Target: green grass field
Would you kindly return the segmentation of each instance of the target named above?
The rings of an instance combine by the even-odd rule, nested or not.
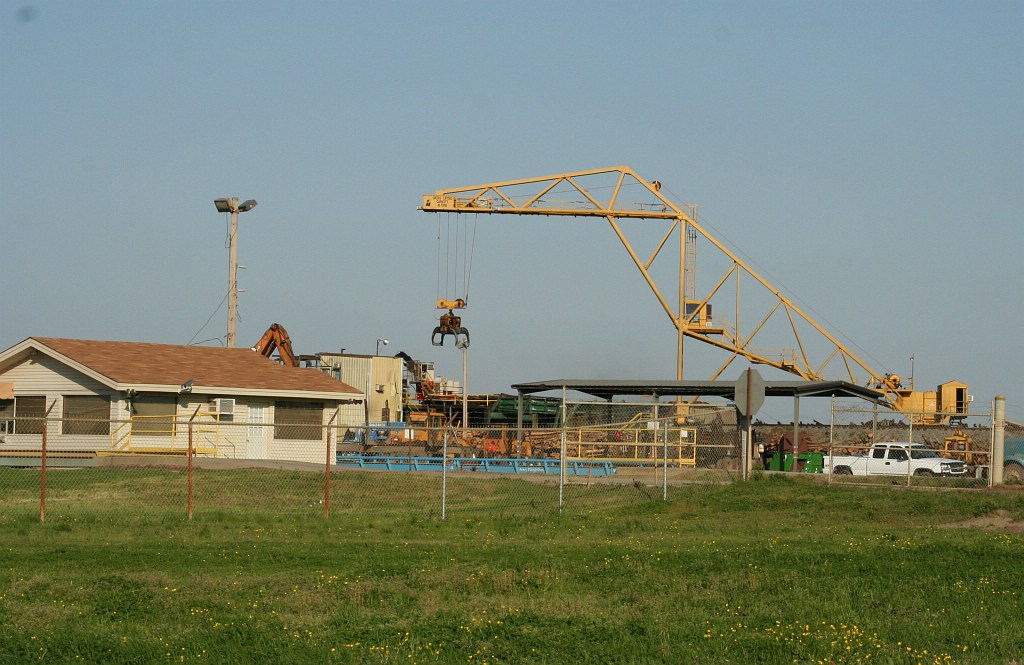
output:
[[[45,524],[27,492],[13,490],[13,471],[0,472],[0,662],[423,663],[1024,663],[1024,536],[1018,531],[945,526],[1008,511],[1013,520],[1024,520],[1024,492],[945,492],[827,486],[802,479],[772,477],[745,483],[670,488],[669,500],[636,487],[569,486],[565,511],[559,516],[551,486],[488,478],[454,479],[448,519],[442,522],[432,508],[436,482],[419,476],[340,474],[334,479],[330,518],[317,503],[304,510],[274,511],[252,498],[294,495],[294,472],[263,472],[256,493],[240,491],[253,485],[251,472],[206,474],[197,494],[240,497],[214,509],[199,508],[189,522],[181,505],[147,499],[154,487],[182,481],[179,474],[91,472],[72,488],[55,479]]]

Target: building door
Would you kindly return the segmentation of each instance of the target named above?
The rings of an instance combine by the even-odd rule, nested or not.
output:
[[[268,408],[266,404],[256,403],[250,403],[248,409],[248,422],[246,438],[246,459],[267,459],[269,455],[270,428],[267,424],[267,414]]]

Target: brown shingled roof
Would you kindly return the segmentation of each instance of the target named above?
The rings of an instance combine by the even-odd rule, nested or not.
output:
[[[196,386],[203,386],[274,391],[296,391],[326,392],[362,395],[361,391],[316,369],[286,367],[247,348],[231,348],[110,341],[102,341],[36,337],[30,338],[47,348],[119,384],[180,385],[191,379]]]

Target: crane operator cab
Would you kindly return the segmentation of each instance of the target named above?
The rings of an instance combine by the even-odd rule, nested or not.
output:
[[[469,330],[462,326],[461,317],[456,315],[453,310],[465,308],[466,304],[462,298],[452,301],[441,299],[437,301],[437,309],[447,309],[448,311],[440,316],[439,325],[434,328],[432,335],[432,345],[437,346],[443,346],[445,335],[452,335],[455,339],[456,346],[461,341],[460,336],[464,338],[465,345],[469,343]]]

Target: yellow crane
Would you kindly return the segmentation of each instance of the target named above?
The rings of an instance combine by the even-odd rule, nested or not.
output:
[[[877,372],[833,335],[740,258],[699,223],[696,205],[678,205],[661,193],[661,182],[646,180],[629,167],[621,166],[444,189],[423,196],[421,210],[436,213],[594,217],[606,219],[676,329],[677,379],[682,380],[684,363],[683,342],[687,336],[724,350],[729,356],[711,378],[716,380],[733,361],[741,357],[753,363],[774,367],[810,381],[840,379],[875,388],[886,405],[907,415],[914,424],[935,425],[967,417],[969,398],[966,384],[951,380],[932,391],[918,391],[904,386],[899,375]],[[695,294],[696,241],[700,236],[726,257],[727,267],[709,291],[699,296]],[[629,220],[664,220],[666,229],[648,256],[642,259],[623,230]],[[751,344],[773,319],[782,319],[782,327],[792,331],[792,352],[769,356]],[[753,316],[754,325],[741,329],[741,285],[750,281],[767,292],[767,307],[761,316]],[[668,287],[676,292],[670,300],[655,278],[652,266],[668,247],[678,247],[678,281]],[[734,283],[735,321],[712,319],[712,299],[724,293],[730,281]],[[626,193],[640,192],[647,202],[628,199]],[[839,374],[825,377],[826,370]]]

